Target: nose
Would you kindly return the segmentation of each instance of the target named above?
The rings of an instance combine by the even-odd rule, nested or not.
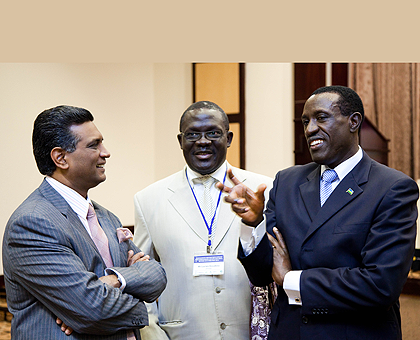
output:
[[[101,145],[100,156],[103,158],[109,158],[111,156],[110,152],[106,149],[104,145],[103,144]]]
[[[305,135],[308,136],[312,135],[313,134],[318,131],[318,126],[315,119],[310,119],[307,126],[305,128]]]

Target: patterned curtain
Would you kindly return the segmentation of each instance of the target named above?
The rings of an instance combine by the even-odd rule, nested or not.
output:
[[[349,86],[359,94],[364,104],[366,116],[389,141],[389,166],[405,173],[416,180],[420,179],[420,63],[349,63]]]

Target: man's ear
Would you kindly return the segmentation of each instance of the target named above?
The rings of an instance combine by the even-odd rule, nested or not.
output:
[[[349,117],[349,124],[350,130],[352,133],[358,131],[362,122],[362,115],[358,112],[353,112]]]
[[[182,135],[180,132],[177,136],[177,137],[181,150],[183,149],[182,144]]]
[[[52,149],[50,155],[57,168],[64,169],[68,169],[68,165],[69,166],[65,158],[65,156],[67,152],[63,149],[59,147],[56,147]]]
[[[233,139],[233,133],[232,131],[228,131],[227,134],[227,147],[230,147],[231,143]]]

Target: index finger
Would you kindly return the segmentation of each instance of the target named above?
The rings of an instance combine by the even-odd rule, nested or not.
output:
[[[274,233],[279,244],[283,249],[287,249],[285,242],[283,238],[283,237],[279,231],[275,226],[273,229],[273,233]]]
[[[267,231],[267,235],[270,242],[273,248],[281,247],[280,246],[280,244],[276,238],[271,235]]]
[[[235,185],[241,184],[242,182],[237,179],[234,175],[231,169],[229,168],[227,171],[227,173],[230,179],[233,183]]]
[[[217,182],[215,186],[220,190],[229,194],[232,190],[232,189],[228,187],[221,182]]]
[[[220,182],[216,182],[216,187],[220,190],[229,194],[232,192],[232,188],[229,187]],[[235,186],[239,184],[242,184],[242,182],[237,179],[234,175],[231,169],[229,169],[231,168],[227,169],[227,174],[234,185]]]

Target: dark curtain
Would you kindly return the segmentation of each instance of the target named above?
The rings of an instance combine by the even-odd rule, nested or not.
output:
[[[390,140],[389,145],[389,166],[405,173],[416,180],[420,178],[420,63],[349,63],[349,86],[355,90],[361,97],[365,108],[365,114],[381,133]]]

